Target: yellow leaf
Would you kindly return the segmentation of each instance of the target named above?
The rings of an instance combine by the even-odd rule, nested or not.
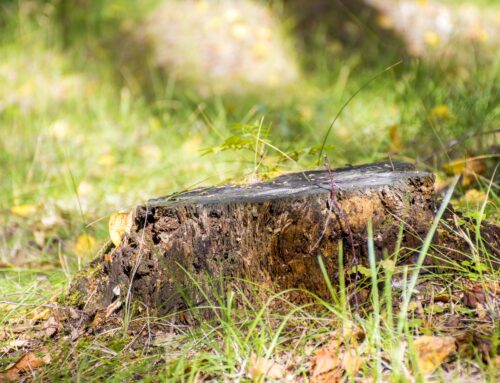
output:
[[[37,212],[37,206],[28,204],[20,204],[22,205],[18,205],[11,207],[11,213],[16,215],[20,217],[26,218],[33,215]]]
[[[400,151],[401,151],[403,145],[402,144],[402,138],[400,126],[397,124],[393,124],[389,129],[389,136],[391,144],[390,151],[392,153],[396,153]]]
[[[444,178],[446,177],[439,174],[436,174],[435,185],[435,189],[436,193],[440,193],[444,190],[449,186],[451,181],[449,178]]]
[[[462,183],[463,186],[467,186],[471,184],[477,176],[482,174],[486,171],[486,167],[480,158],[469,157],[465,159],[457,160],[444,164],[443,168],[448,172],[455,175],[463,174]]]
[[[114,155],[112,154],[106,154],[101,156],[100,156],[98,160],[98,164],[101,166],[108,167],[110,167],[116,164],[116,159]]]
[[[453,114],[447,105],[443,104],[441,104],[436,106],[430,111],[429,116],[431,119],[435,120],[439,119],[445,121],[451,120],[453,118]]]
[[[187,140],[186,140],[182,146],[182,150],[189,153],[194,153],[199,151],[203,142],[202,138],[199,136],[194,136]]]
[[[109,221],[108,226],[110,237],[113,243],[116,247],[120,245],[123,234],[129,234],[133,224],[133,216],[131,212],[127,211],[119,211],[121,212],[116,212],[111,215]]]
[[[447,172],[452,174],[457,175],[464,173],[466,166],[466,160],[457,160],[444,164],[443,167]]]
[[[424,36],[424,39],[428,46],[435,47],[439,45],[441,41],[441,39],[439,35],[436,32],[432,31],[427,31]]]
[[[379,27],[383,28],[384,29],[393,29],[394,27],[394,22],[392,18],[389,15],[385,14],[379,14],[377,17],[376,21]]]
[[[471,189],[466,192],[464,199],[467,203],[472,204],[479,204],[477,205],[483,204],[487,197],[486,193],[482,191],[475,189]]]
[[[31,315],[28,316],[35,322],[45,320],[49,318],[52,313],[52,310],[48,308],[42,308],[44,307],[36,309]]]
[[[96,244],[96,239],[92,236],[87,234],[83,234],[78,237],[74,246],[74,249],[75,253],[80,254],[89,254],[95,248]]]
[[[416,352],[418,366],[421,373],[424,374],[430,374],[452,353],[456,351],[456,342],[455,338],[448,336],[444,337],[436,336],[421,336],[414,341],[413,345]]]

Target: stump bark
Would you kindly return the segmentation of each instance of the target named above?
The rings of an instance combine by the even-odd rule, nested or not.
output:
[[[310,171],[283,175],[270,182],[239,186],[233,185],[195,190],[152,200],[136,208],[133,227],[117,248],[108,243],[84,272],[77,276],[70,289],[71,302],[89,311],[105,308],[118,299],[124,300],[130,285],[132,300],[138,301],[162,314],[176,312],[192,305],[207,304],[206,300],[215,291],[223,292],[232,283],[245,291],[249,285],[242,280],[253,282],[261,292],[265,290],[306,289],[324,298],[328,298],[328,291],[319,264],[320,257],[333,284],[338,280],[338,243],[342,240],[346,267],[352,266],[354,261],[349,237],[351,232],[357,260],[362,264],[367,263],[366,246],[368,221],[372,220],[376,250],[380,256],[384,248],[390,251],[394,248],[401,224],[406,227],[402,246],[417,247],[433,219],[435,204],[433,193],[434,176],[403,163],[381,163],[333,170],[334,191],[338,204],[332,204],[330,192],[331,178],[327,171]],[[298,303],[308,299],[308,295],[298,290],[288,294],[289,299]]]

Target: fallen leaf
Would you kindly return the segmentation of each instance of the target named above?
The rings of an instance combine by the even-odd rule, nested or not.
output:
[[[342,359],[342,368],[346,371],[347,375],[351,377],[357,374],[364,360],[354,348],[351,348],[344,353]]]
[[[486,201],[487,197],[486,193],[482,191],[475,189],[469,189],[465,194],[463,198],[464,198],[465,202],[469,203],[470,204],[475,204],[480,205],[484,203]]]
[[[476,309],[477,319],[481,321],[486,319],[488,315],[488,312],[484,305],[478,303],[476,307]]]
[[[75,253],[83,255],[86,255],[90,253],[95,249],[96,245],[96,240],[93,236],[86,234],[81,234],[77,239],[73,249],[74,249]]]
[[[45,333],[46,338],[47,337],[51,337],[57,333],[58,329],[58,324],[59,324],[57,320],[54,316],[52,316],[48,318],[44,325]]]
[[[327,345],[318,351],[312,361],[311,368],[311,383],[333,383],[342,381],[345,373],[350,377],[354,377],[360,369],[364,359],[360,354],[358,342],[363,340],[365,336],[364,332],[356,326],[348,325],[343,328],[342,332],[335,332],[331,335],[331,339]]]
[[[10,208],[11,213],[23,218],[26,218],[33,215],[37,212],[37,206],[28,204],[20,204],[22,205],[17,205]]]
[[[414,341],[413,346],[416,352],[417,362],[420,372],[425,375],[431,373],[452,353],[456,351],[456,338],[448,336],[444,337],[438,336],[421,336]]]
[[[109,305],[107,307],[105,311],[105,317],[107,318],[121,307],[122,303],[123,302],[119,299],[118,299]]]
[[[14,267],[13,266],[12,264],[7,262],[1,261],[0,262],[0,269],[5,268],[5,269],[10,268]]]
[[[476,308],[479,304],[484,305],[486,302],[486,295],[482,287],[478,285],[472,287],[466,291],[464,293],[463,298],[463,302],[467,307],[472,308]]]
[[[52,312],[53,311],[49,308],[44,307],[40,307],[33,312],[30,318],[33,322],[33,323],[46,320],[51,316]]]
[[[253,353],[252,353],[249,360],[247,370],[248,375],[252,380],[257,381],[265,377],[272,379],[283,379],[285,375],[285,370],[283,366],[272,360],[263,357],[257,356]]]
[[[102,314],[102,312],[97,312],[92,321],[90,325],[93,328],[97,328],[104,322],[104,318]]]
[[[101,155],[98,159],[98,164],[103,167],[111,167],[115,165],[117,161],[116,162],[116,157],[112,154],[103,154],[105,155]]]
[[[128,211],[122,211],[113,213],[110,217],[108,225],[110,237],[115,247],[119,246],[121,242],[122,238],[124,234],[129,234],[131,230],[133,223],[133,214]]]
[[[429,114],[429,117],[434,120],[441,120],[445,121],[450,120],[454,117],[448,106],[444,104],[440,104],[442,105],[438,105],[432,109],[431,110]]]
[[[389,137],[391,145],[390,148],[390,153],[397,153],[401,151],[403,147],[403,141],[400,126],[397,124],[393,124],[389,129]]]
[[[7,381],[18,381],[21,374],[31,372],[36,369],[47,363],[50,363],[50,355],[48,354],[42,357],[37,356],[34,352],[28,352],[22,356],[19,360],[0,374],[0,381],[3,381],[4,378],[6,382]]]
[[[442,175],[438,173],[436,174],[435,183],[435,190],[436,194],[440,194],[441,193],[450,186],[452,179],[443,174],[444,175]]]
[[[441,39],[439,35],[436,32],[432,31],[427,31],[424,36],[424,39],[428,46],[429,45],[431,47],[435,47],[441,44]]]
[[[45,245],[45,232],[40,230],[34,230],[33,232],[33,236],[36,244],[41,248],[43,248]]]
[[[486,169],[484,162],[480,158],[474,157],[467,157],[469,158],[452,161],[443,165],[444,170],[452,174],[457,175],[462,175],[462,186],[467,186],[471,184],[475,179],[477,175],[481,175],[485,173]]]
[[[328,349],[324,348],[318,351],[314,358],[312,363],[311,376],[311,383],[329,383],[340,382],[342,377],[342,372],[339,365],[338,357],[330,352]]]
[[[71,319],[75,320],[80,318],[80,314],[73,308],[71,306],[68,311],[69,315]]]
[[[377,25],[380,27],[384,29],[393,29],[394,27],[394,21],[389,15],[383,14],[379,14],[376,19]]]

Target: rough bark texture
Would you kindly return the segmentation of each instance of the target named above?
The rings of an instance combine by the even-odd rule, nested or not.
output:
[[[75,279],[70,292],[72,303],[91,311],[105,308],[117,299],[124,299],[131,282],[131,298],[162,313],[176,312],[190,305],[206,304],[206,294],[216,291],[223,292],[229,282],[246,290],[249,286],[238,279],[244,279],[256,283],[262,292],[267,288],[278,290],[297,288],[307,289],[323,297],[328,297],[328,291],[317,259],[321,257],[334,284],[337,279],[338,259],[338,243],[343,240],[346,268],[353,265],[348,232],[350,227],[357,256],[361,264],[366,264],[366,232],[368,221],[372,220],[376,248],[380,256],[384,247],[390,251],[394,248],[400,225],[405,224],[404,246],[417,247],[421,237],[425,234],[434,215],[433,174],[415,170],[412,165],[398,163],[384,163],[333,170],[335,194],[346,218],[335,206],[331,207],[329,174],[325,171],[313,171],[283,175],[270,182],[241,186],[226,186],[192,191],[152,200],[136,209],[134,226],[130,234],[124,237],[119,247],[106,246],[85,272]],[[287,296],[297,303],[308,299],[306,294],[296,291]],[[121,298],[116,298],[117,286],[120,286]]]

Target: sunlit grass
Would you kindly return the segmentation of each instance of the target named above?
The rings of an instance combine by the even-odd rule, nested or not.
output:
[[[112,212],[132,207],[144,200],[199,185],[217,184],[228,179],[236,181],[253,173],[263,150],[263,165],[270,173],[316,167],[316,157],[301,157],[298,162],[283,160],[284,154],[319,145],[337,111],[364,82],[401,58],[394,52],[379,52],[378,65],[367,65],[363,53],[345,48],[333,54],[325,50],[307,52],[307,60],[317,64],[304,72],[304,86],[289,94],[267,98],[220,97],[206,100],[168,80],[146,64],[143,69],[147,76],[156,79],[154,90],[134,81],[105,51],[122,24],[147,10],[130,1],[97,2],[86,24],[78,11],[70,16],[76,24],[63,39],[50,1],[35,12],[22,8],[31,2],[20,1],[21,9],[14,3],[0,6],[7,16],[0,38],[0,323],[7,327],[63,293],[73,274],[94,256],[96,249],[76,246],[82,234],[94,238],[97,248],[107,237],[107,219]],[[362,366],[363,376],[380,377],[389,362],[392,381],[407,381],[412,362],[404,364],[404,339],[420,331],[404,309],[400,321],[392,310],[392,276],[405,270],[386,268],[380,276],[380,268],[372,259],[370,277],[383,284],[371,284],[374,310],[363,316],[353,310],[346,295],[346,282],[341,272],[340,287],[333,286],[331,302],[319,301],[322,310],[314,311],[288,303],[288,313],[271,312],[264,301],[252,305],[241,291],[229,291],[209,307],[219,318],[191,329],[169,325],[169,318],[125,317],[130,326],[159,326],[167,334],[154,345],[132,346],[135,337],[118,326],[112,331],[60,345],[67,351],[62,361],[42,371],[38,379],[125,380],[140,376],[143,380],[196,381],[201,376],[212,376],[229,381],[248,380],[247,369],[252,354],[279,362],[285,366],[302,366],[290,372],[294,378],[307,376],[310,357],[328,338],[333,329],[355,322],[367,335],[369,361]],[[360,163],[383,159],[424,160],[423,165],[449,179],[441,164],[472,154],[486,156],[487,166],[499,159],[492,149],[498,142],[498,123],[500,114],[499,59],[464,67],[451,63],[434,66],[405,57],[401,65],[382,76],[357,95],[336,121],[326,144],[334,146],[328,153],[332,164]],[[488,170],[467,187],[459,187],[453,203],[477,223],[476,238],[480,238],[479,224],[485,218],[498,220],[498,185]],[[451,287],[456,275],[484,282],[498,277],[493,255],[486,252],[486,259],[478,259],[477,254],[485,254],[481,239],[471,247],[469,264],[448,263],[440,275]],[[241,135],[241,126],[252,127],[270,126],[267,144],[254,137],[258,151],[228,150],[202,157],[201,150],[222,145],[227,137]],[[17,215],[12,208],[27,205],[33,213]],[[477,360],[481,374],[493,376],[494,371]],[[243,311],[236,310],[234,300],[246,301]],[[413,291],[404,294],[408,306]],[[441,371],[440,380],[448,380],[449,375]],[[465,194],[471,188],[482,194]],[[439,248],[431,248],[432,254],[439,255]],[[414,279],[407,289],[423,280]]]

